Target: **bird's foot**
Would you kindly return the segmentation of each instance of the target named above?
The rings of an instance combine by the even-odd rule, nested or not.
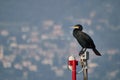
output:
[[[80,57],[83,53],[84,55],[84,51],[80,51],[79,54]]]
[[[80,55],[81,57],[82,53],[83,55],[86,50],[86,48],[82,48],[80,52],[79,53],[79,57]]]

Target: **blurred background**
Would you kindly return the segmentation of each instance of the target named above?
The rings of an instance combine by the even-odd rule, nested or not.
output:
[[[74,38],[72,34],[73,29],[69,28],[77,24],[82,24],[84,28],[84,32],[88,33],[93,39],[95,43],[97,48],[102,55],[101,57],[96,56],[91,50],[87,50],[90,52],[90,58],[88,62],[89,70],[89,80],[119,80],[120,78],[120,21],[120,9],[119,11],[120,4],[120,0],[0,0],[0,80],[57,80],[71,80],[71,72],[67,68],[67,60],[70,55],[74,55],[79,60],[78,53],[82,47],[78,43]],[[77,75],[77,80],[82,80],[82,73]],[[78,70],[80,70],[80,65],[77,66]]]

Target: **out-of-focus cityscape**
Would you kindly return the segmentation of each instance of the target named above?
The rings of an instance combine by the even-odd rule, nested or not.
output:
[[[71,48],[74,47],[73,43],[69,44],[70,42],[70,41],[66,43],[65,41],[64,43],[64,39],[60,39],[59,37],[62,37],[64,33],[63,32],[61,25],[53,25],[53,22],[49,20],[44,22],[43,23],[44,27],[42,28],[34,26],[30,27],[31,26],[24,26],[16,27],[16,25],[11,28],[9,27],[5,27],[2,29],[1,27],[0,34],[1,43],[0,48],[0,55],[1,67],[9,70],[5,73],[11,74],[15,74],[17,70],[19,75],[20,75],[21,72],[21,76],[19,76],[14,79],[18,79],[16,78],[24,79],[25,77],[25,80],[28,76],[29,71],[30,71],[37,74],[36,77],[37,76],[43,76],[43,74],[42,74],[44,72],[44,76],[46,71],[46,74],[47,72],[50,73],[51,73],[50,71],[54,71],[54,76],[55,74],[58,76],[63,76],[64,70],[64,69],[68,68],[66,67],[67,55],[65,58],[64,56],[68,53],[70,53],[70,51],[65,49],[62,47],[67,47],[71,46]],[[49,66],[49,69],[51,70],[48,71],[44,70],[44,68],[42,65]],[[61,61],[62,57],[64,57],[64,59],[65,63]],[[56,64],[59,64],[60,68],[56,66],[59,66]],[[4,76],[8,77],[6,75],[2,75]],[[4,74],[4,73],[1,73],[1,75]],[[41,69],[43,71],[42,73],[41,71]],[[14,76],[13,78],[16,76],[13,75]],[[41,67],[42,66],[43,68],[43,69]],[[20,77],[22,76],[23,78]],[[54,60],[55,58],[55,62]],[[9,71],[10,69],[10,73]],[[2,72],[4,72],[3,70]],[[40,73],[38,74],[36,73]],[[66,45],[67,44],[69,45]],[[56,60],[57,59],[59,60]],[[12,73],[11,72],[12,70]],[[52,75],[53,73],[51,74]]]
[[[102,56],[100,57],[96,56],[91,50],[87,50],[90,52],[90,59],[88,63],[89,69],[89,80],[120,80],[120,64],[119,60],[120,54],[119,56],[120,50],[120,23],[119,25],[120,17],[120,11],[118,10],[119,6],[119,0],[113,1],[98,1],[94,0],[90,1],[77,0],[71,1],[73,0],[60,0],[62,1],[54,0],[51,1],[47,0],[32,0],[20,1],[16,0],[7,1],[1,0],[0,3],[0,80],[42,80],[40,79],[47,80],[71,80],[71,72],[67,68],[67,62],[68,56],[73,55],[79,60],[78,53],[81,48],[73,36],[71,27],[74,25],[79,23],[83,25],[84,29],[84,32],[88,33],[92,37],[95,42],[97,49],[101,52]],[[82,74],[78,74],[77,77],[78,79],[82,79]],[[78,65],[78,70],[80,70],[80,65]]]

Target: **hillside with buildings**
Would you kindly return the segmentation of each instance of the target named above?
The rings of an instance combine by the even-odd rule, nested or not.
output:
[[[67,68],[67,60],[70,55],[74,55],[79,60],[78,54],[81,48],[77,42],[74,38],[72,34],[72,30],[70,27],[78,23],[82,24],[84,28],[84,32],[88,33],[93,39],[96,45],[97,49],[101,52],[102,56],[100,57],[96,56],[92,51],[88,49],[90,53],[90,58],[88,62],[89,70],[89,80],[120,80],[120,68],[119,70],[120,64],[119,60],[120,54],[119,56],[120,50],[120,23],[119,25],[120,17],[119,18],[120,11],[118,10],[119,4],[119,0],[113,1],[98,1],[94,0],[90,1],[77,0],[71,1],[73,0],[59,0],[61,1],[55,0],[48,1],[42,0],[33,0],[35,1],[30,0],[22,1],[24,0],[17,1],[12,0],[8,1],[2,0],[0,2],[0,80],[47,80],[51,79],[52,80],[71,80],[71,72]],[[82,79],[82,74],[78,74],[77,77],[79,80]],[[80,70],[80,64],[77,69]]]

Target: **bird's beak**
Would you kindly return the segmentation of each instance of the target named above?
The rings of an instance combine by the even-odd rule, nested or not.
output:
[[[80,27],[76,26],[72,26],[71,28],[78,29]]]

